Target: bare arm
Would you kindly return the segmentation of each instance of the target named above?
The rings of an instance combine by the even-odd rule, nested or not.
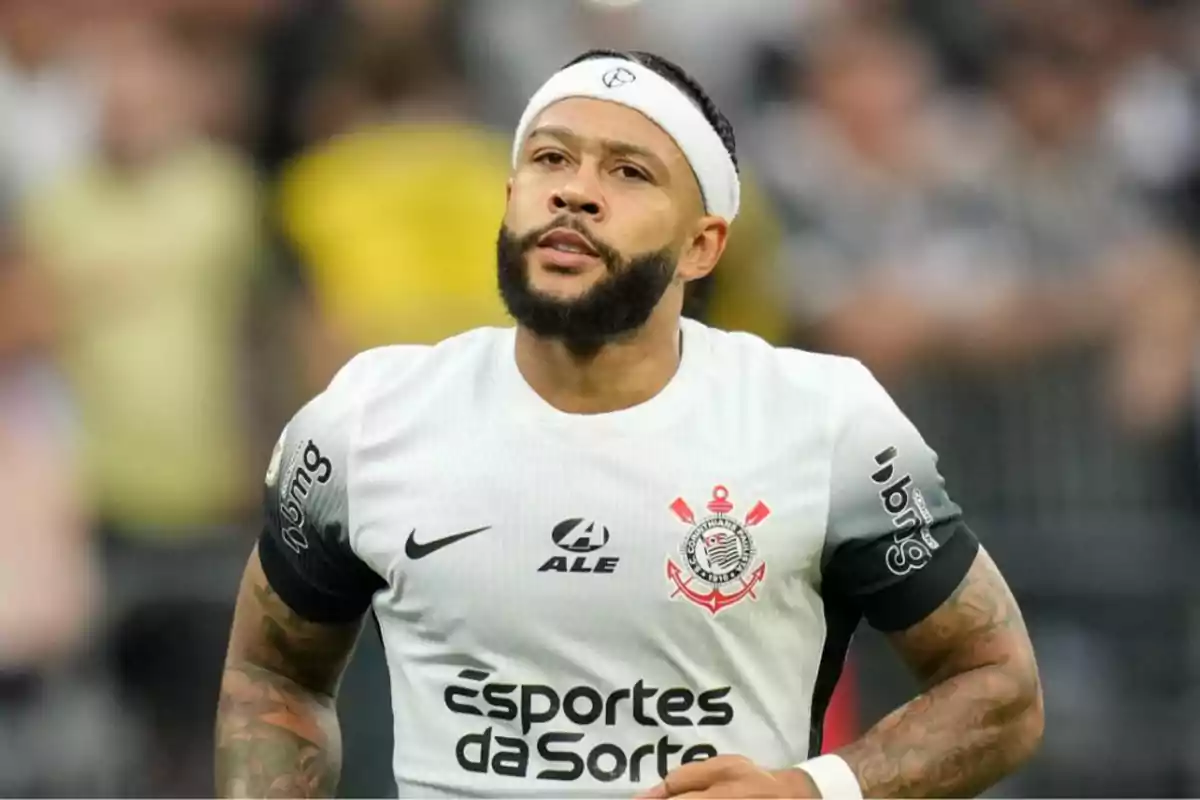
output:
[[[1020,612],[1004,579],[990,557],[981,548],[969,572],[952,596],[927,619],[891,637],[895,646],[926,687],[926,691],[885,718],[860,739],[837,752],[854,770],[866,797],[961,797],[977,795],[1017,768],[1033,754],[1041,741],[1043,726],[1042,696],[1033,650]]]
[[[932,451],[909,420],[867,371],[857,366],[842,375],[842,409],[830,462],[829,507],[820,588],[824,602],[862,616],[872,627],[886,633],[924,685],[922,694],[886,717],[859,740],[834,752],[845,765],[827,759],[831,772],[812,777],[803,765],[769,772],[738,756],[722,756],[681,766],[645,797],[820,797],[817,781],[837,792],[847,767],[865,797],[964,797],[984,791],[1029,758],[1041,740],[1043,722],[1041,690],[1032,647],[1019,610],[1001,574],[962,518],[962,509],[950,499]],[[820,738],[808,741],[810,760],[816,761]]]
[[[894,644],[927,686],[924,693],[886,717],[859,740],[835,752],[852,770],[864,798],[974,797],[1000,780],[1032,755],[1042,738],[1042,698],[1032,649],[1015,602],[991,558],[980,548],[956,591],[923,621],[893,636]],[[744,756],[724,755],[680,766],[640,798],[719,798],[746,797],[821,798],[816,781],[801,767],[768,772]]]
[[[216,780],[219,797],[332,797],[340,775],[341,745],[335,702],[338,684],[361,629],[361,619],[353,624],[331,625],[308,622],[289,609],[266,581],[256,549],[249,560],[240,589],[222,682],[217,723]]]

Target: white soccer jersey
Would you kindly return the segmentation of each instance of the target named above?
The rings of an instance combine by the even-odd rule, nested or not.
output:
[[[431,347],[398,345],[357,356],[287,427],[268,472],[268,519],[259,554],[270,582],[295,611],[315,621],[343,621],[374,609],[389,663],[395,725],[394,771],[401,796],[633,796],[679,765],[721,753],[743,754],[769,769],[794,765],[819,750],[821,722],[859,618],[887,631],[918,622],[949,596],[965,574],[979,545],[945,492],[931,450],[870,374],[853,360],[771,347],[760,339],[683,321],[681,366],[668,386],[652,400],[630,409],[598,415],[567,415],[546,404],[524,381],[515,365],[513,329],[479,329]]]

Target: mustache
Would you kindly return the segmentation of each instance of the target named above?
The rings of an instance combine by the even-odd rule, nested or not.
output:
[[[559,229],[569,229],[587,238],[600,258],[611,272],[625,261],[618,250],[596,236],[576,217],[564,214],[557,217],[549,223],[523,235],[518,239],[520,252],[527,253],[536,247],[539,241],[552,230]]]

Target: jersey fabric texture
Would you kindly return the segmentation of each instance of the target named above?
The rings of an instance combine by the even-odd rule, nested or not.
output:
[[[681,764],[723,753],[742,754],[769,768],[789,767],[820,751],[821,723],[853,633],[862,619],[887,632],[921,621],[955,591],[979,548],[936,469],[936,457],[879,384],[854,360],[773,347],[749,334],[726,333],[684,320],[680,369],[662,392],[644,404],[613,413],[572,416],[550,406],[525,383],[514,361],[515,330],[481,328],[432,346],[397,346],[368,351],[347,364],[325,391],[299,412],[284,431],[267,473],[267,525],[258,547],[265,574],[280,596],[301,616],[320,622],[347,621],[373,609],[388,658],[395,723],[394,771],[401,796],[632,796]]]

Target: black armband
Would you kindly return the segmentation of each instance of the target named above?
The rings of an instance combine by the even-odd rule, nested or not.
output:
[[[335,566],[323,553],[306,551],[300,554],[284,550],[287,546],[265,529],[259,539],[258,552],[263,571],[272,588],[292,611],[310,622],[333,624],[353,622],[367,612],[376,593],[386,587],[386,581],[355,558],[352,563]]]
[[[931,527],[929,532],[939,543],[939,547],[931,552],[928,561],[920,567],[900,576],[888,575],[889,580],[876,583],[873,591],[857,594],[857,603],[869,624],[881,632],[897,632],[908,628],[925,619],[952,596],[969,570],[979,550],[979,540],[963,521],[956,519]],[[877,571],[883,562],[881,549],[895,545],[889,535],[873,548],[869,546],[856,554],[845,555],[863,559],[858,565],[861,572]]]

